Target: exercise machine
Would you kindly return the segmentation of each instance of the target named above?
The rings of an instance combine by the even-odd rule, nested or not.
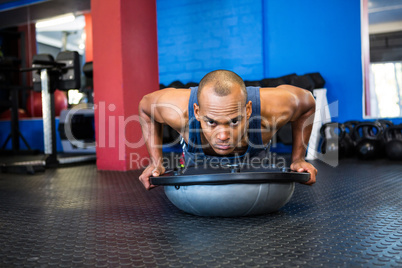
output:
[[[32,68],[22,69],[22,71],[32,71],[33,77],[33,90],[38,91],[42,93],[42,109],[43,121],[44,143],[44,156],[42,160],[38,161],[18,162],[11,165],[1,165],[2,172],[20,172],[35,173],[35,171],[41,171],[47,168],[57,167],[63,165],[94,161],[97,159],[94,153],[85,155],[81,154],[77,155],[58,155],[56,145],[56,131],[55,110],[54,93],[56,89],[67,91],[67,90],[80,88],[80,65],[78,52],[73,51],[64,51],[57,54],[56,61],[50,54],[41,54],[33,56]]]

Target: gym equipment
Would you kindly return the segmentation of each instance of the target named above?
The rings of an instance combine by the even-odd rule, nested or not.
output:
[[[65,66],[61,67],[61,72],[58,72],[59,78],[57,81],[58,87],[59,90],[63,90],[67,91],[71,89],[79,89],[81,84],[80,70],[79,66],[80,66],[79,56],[78,52],[68,51],[63,51],[57,55],[56,60],[57,63]]]
[[[340,138],[339,143],[339,147],[341,148],[340,152],[340,156],[343,157],[351,157],[354,155],[355,149],[355,145],[354,141],[352,137],[354,127],[350,124],[343,123],[341,127],[343,129],[344,133]]]
[[[344,139],[348,141],[350,145],[352,153],[351,151],[350,156],[355,156],[356,148],[356,139],[354,136],[354,128],[361,122],[356,120],[350,120],[343,123],[345,130],[345,135]]]
[[[313,81],[315,86],[314,89],[323,88],[324,88],[326,80],[325,82],[325,80],[319,72],[314,72],[316,73],[309,73],[305,75],[311,76],[310,77]]]
[[[41,94],[40,92],[30,91],[29,95],[27,99],[26,105],[26,109],[28,113],[31,117],[41,117],[42,115],[42,103]]]
[[[185,86],[181,81],[175,80],[177,81],[174,81],[168,85],[169,89],[170,87],[173,88],[185,88]]]
[[[5,120],[10,120],[12,117],[12,109],[7,109],[7,110],[1,113],[0,115],[0,119]],[[29,118],[29,116],[25,110],[23,109],[18,109],[18,118],[20,119],[25,118]]]
[[[301,173],[293,172],[286,168],[281,169],[275,168],[263,167],[255,168],[248,165],[219,165],[207,168],[203,166],[185,168],[174,171],[169,171],[158,177],[151,177],[150,180],[152,185],[163,185],[166,195],[171,202],[180,209],[188,213],[201,216],[233,217],[264,214],[276,211],[283,206],[289,201],[293,194],[295,186],[295,182],[303,183],[308,181],[310,177],[310,173]]]
[[[287,84],[291,84],[291,80],[292,78],[298,76],[294,73],[287,75],[276,78],[266,78],[261,80],[260,83],[261,87],[276,87],[280,85]]]
[[[394,125],[390,126],[385,130],[383,135],[385,142],[385,149],[387,157],[392,160],[402,160],[402,124],[398,125]]]
[[[384,130],[389,127],[394,125],[393,122],[392,122],[388,120],[381,119],[374,121],[379,124],[383,127]]]
[[[282,79],[286,84],[290,84],[292,78],[297,76],[297,74],[295,73],[290,73],[292,74],[285,75],[280,77],[280,79]]]
[[[65,51],[59,53],[55,62],[50,55],[36,55],[33,59],[33,68],[30,69],[34,71],[34,90],[36,84],[36,90],[41,89],[42,95],[43,118],[44,128],[45,160],[45,167],[54,167],[60,164],[68,164],[86,161],[94,161],[96,156],[92,154],[85,156],[58,158],[56,148],[55,108],[54,94],[56,87],[61,90],[77,89],[80,88],[80,66],[78,54],[77,52]],[[40,77],[36,76],[38,71],[40,71]]]
[[[276,134],[277,136],[278,142],[280,142],[286,145],[292,145],[292,129],[291,122],[289,122],[283,126],[278,130]]]
[[[39,92],[31,91],[31,92],[27,100],[27,103],[26,108],[29,113],[32,117],[42,117],[42,99],[41,92]],[[59,90],[55,90],[54,92],[55,112],[55,116],[60,116],[60,113],[64,110],[68,108],[68,101],[65,92]]]
[[[5,58],[0,57],[0,89],[1,93],[4,93],[9,96],[9,100],[0,101],[0,109],[6,109],[1,116],[10,119],[11,129],[11,133],[7,137],[1,148],[0,152],[8,154],[33,154],[37,153],[35,150],[31,150],[31,148],[19,129],[19,119],[28,116],[24,111],[20,109],[19,104],[20,91],[24,92],[29,88],[21,86],[15,84],[18,83],[19,69],[21,62],[20,60],[13,57]],[[24,151],[20,149],[20,138],[24,143],[28,150]],[[11,139],[11,151],[6,150],[6,146]]]
[[[312,92],[316,87],[313,79],[308,75],[303,75],[301,76],[296,76],[292,78],[290,84],[294,86],[295,86],[308,90]]]
[[[331,122],[331,123],[324,123],[320,129],[320,133],[323,139],[323,141],[321,145],[321,153],[329,157],[334,158],[338,158],[340,153],[339,142],[339,140],[344,137],[344,133],[345,133],[340,124]]]
[[[380,146],[378,154],[379,159],[380,158],[384,158],[387,156],[386,149],[386,141],[384,135],[382,135],[380,139]],[[383,132],[389,127],[394,125],[393,122],[392,122],[388,120],[380,119],[373,122],[377,124],[382,128]]]
[[[83,72],[85,76],[85,83],[84,87],[79,91],[83,92],[86,95],[87,99],[87,103],[91,103],[93,104],[93,63],[92,61],[90,62],[86,62],[83,67]]]
[[[356,126],[362,122],[355,120],[350,120],[343,123],[343,125],[344,125],[347,132],[353,141],[355,140],[353,134],[353,130],[355,127]]]
[[[180,140],[180,135],[178,132],[168,125],[164,124],[163,127],[163,144],[169,144],[173,145],[174,144],[178,144]]]
[[[81,162],[93,161],[97,158],[95,154],[63,157],[57,157],[56,142],[55,115],[55,104],[54,95],[56,88],[60,90],[80,89],[80,66],[78,52],[64,51],[58,54],[55,61],[51,55],[44,54],[34,55],[32,68],[22,69],[22,71],[33,71],[33,90],[42,92],[42,106],[45,154],[43,160],[39,161],[34,161],[15,163],[12,165],[2,165],[2,172],[20,172],[25,169],[28,173],[33,173],[38,170],[44,170],[45,167],[56,167],[61,164],[69,164]]]
[[[62,76],[72,68],[79,68],[79,60],[77,65],[76,58],[74,54],[70,62],[64,60],[68,57],[61,57],[64,62],[55,62],[53,56],[46,54],[41,54],[37,55],[34,55],[32,63],[33,68],[27,69],[33,71],[33,87],[34,91],[41,91],[42,95],[42,111],[44,131],[45,162],[45,166],[53,167],[59,164],[57,157],[56,145],[55,114],[55,110],[54,91],[58,88],[64,90],[80,87],[80,77],[74,76],[75,72],[76,71],[70,72],[70,77]],[[73,79],[73,83],[59,83],[59,79],[63,78],[69,80]],[[64,88],[63,86],[69,84],[75,87]],[[72,55],[70,52],[61,52],[60,54],[65,53]]]
[[[198,83],[194,82],[189,82],[185,84],[184,87],[185,88],[195,87],[198,86]]]
[[[280,85],[286,84],[285,81],[279,78],[264,78],[266,79],[262,79],[260,82],[261,87],[276,87]]]
[[[95,138],[94,111],[92,106],[88,106],[82,108],[78,107],[71,109],[62,111],[59,118],[59,122],[58,131],[60,136],[63,149],[65,153],[96,153]]]
[[[304,75],[292,77],[290,84],[296,86],[303,88],[312,92],[315,88],[316,89],[324,88],[325,82],[324,78],[323,78],[319,72],[314,72],[316,73],[308,73]]]
[[[244,82],[246,87],[251,86],[257,87],[261,87],[261,82],[259,81],[251,81],[245,80]]]
[[[85,76],[85,86],[88,87],[93,88],[93,63],[91,60],[90,62],[86,62],[83,67],[83,72]]]
[[[355,150],[358,157],[365,160],[370,159],[374,159],[379,157],[381,146],[382,127],[378,124],[374,122],[362,122],[355,126],[353,132],[356,142]]]

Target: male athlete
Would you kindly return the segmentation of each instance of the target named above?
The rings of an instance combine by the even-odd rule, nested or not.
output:
[[[294,171],[310,173],[310,179],[306,184],[315,184],[317,171],[314,166],[305,161],[306,146],[309,140],[313,125],[306,120],[313,118],[315,110],[315,100],[309,91],[289,85],[283,85],[273,88],[246,87],[241,77],[233,72],[225,70],[217,70],[207,74],[200,82],[198,87],[183,89],[168,88],[163,90],[156,91],[143,97],[139,106],[142,130],[151,159],[151,163],[143,172],[139,179],[148,191],[156,186],[150,184],[150,176],[159,176],[165,172],[162,161],[162,124],[167,124],[178,132],[184,140],[183,147],[186,165],[195,165],[201,160],[217,164],[219,160],[225,158],[228,162],[248,160],[267,156],[271,139],[278,129],[290,121],[292,128],[293,145],[290,168]]]

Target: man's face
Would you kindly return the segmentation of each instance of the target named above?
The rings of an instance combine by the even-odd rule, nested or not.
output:
[[[204,87],[199,100],[200,106],[194,104],[194,110],[196,118],[200,123],[205,138],[216,153],[222,155],[227,155],[233,152],[236,147],[239,146],[242,139],[247,132],[248,120],[250,118],[252,110],[252,105],[251,101],[246,104],[244,100],[244,96],[239,85],[233,85],[233,92],[226,96],[217,96],[208,85]]]

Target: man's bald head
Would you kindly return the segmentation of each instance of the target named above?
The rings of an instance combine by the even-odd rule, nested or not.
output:
[[[198,101],[200,101],[201,94],[204,88],[208,87],[209,88],[213,88],[213,93],[219,96],[226,96],[232,93],[235,85],[240,86],[244,96],[244,103],[248,102],[247,101],[247,91],[244,82],[240,76],[235,73],[231,71],[225,70],[217,70],[209,73],[204,76],[199,83],[197,95]]]

